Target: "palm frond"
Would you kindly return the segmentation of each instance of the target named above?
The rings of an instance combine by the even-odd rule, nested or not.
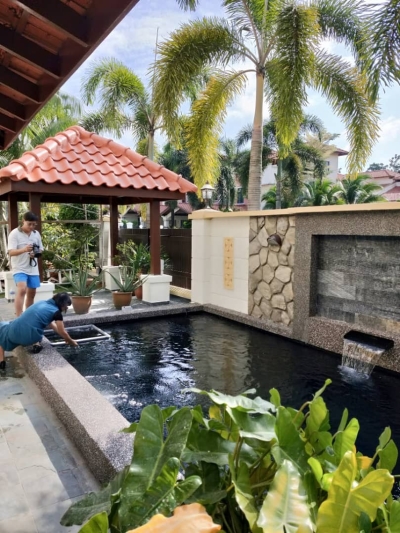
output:
[[[367,51],[365,64],[369,74],[368,87],[373,99],[377,99],[379,88],[381,83],[386,86],[400,79],[400,0],[387,0],[382,5],[375,5],[370,15],[368,23],[371,29],[372,37],[363,41],[363,45]]]
[[[342,119],[346,125],[348,138],[350,143],[350,153],[347,161],[349,172],[354,173],[361,171],[367,160],[372,148],[378,137],[379,128],[378,123],[379,112],[377,108],[368,98],[366,92],[366,80],[357,70],[339,57],[320,52],[316,56],[312,85],[324,94],[334,110]]]
[[[252,135],[252,125],[248,124],[241,129],[237,135],[236,140],[237,147],[239,148],[251,141]]]
[[[366,21],[365,13],[366,13],[365,3],[358,0],[313,0],[312,4],[318,9],[318,18],[321,29],[322,36],[326,39],[333,39],[337,42],[345,44],[350,49],[358,64],[360,63],[361,59],[365,54],[365,49],[364,42],[371,38]]]
[[[98,134],[108,132],[114,135],[118,138],[127,130],[132,128],[133,131],[132,121],[128,117],[116,110],[114,110],[111,114],[101,110],[86,114],[80,119],[79,124],[88,131],[92,131]]]
[[[262,52],[261,43],[261,37],[260,32],[262,31],[263,15],[266,5],[265,0],[261,1],[259,0],[224,0],[223,5],[226,9],[228,15],[237,31],[243,35],[248,39],[254,42],[257,48],[259,58],[261,59]]]
[[[200,98],[193,104],[191,116],[188,123],[187,136],[187,144],[190,164],[195,183],[199,188],[207,182],[213,183],[218,175],[219,165],[218,149],[219,139],[222,129],[222,124],[227,112],[227,107],[234,97],[244,90],[247,78],[244,72],[233,73],[228,71],[214,76],[210,81]]]
[[[311,164],[311,171],[313,175],[316,179],[321,180],[325,177],[326,173],[326,164],[325,159],[323,155],[320,150],[301,141],[296,141],[293,145],[293,152],[296,153],[301,160],[305,171],[307,171],[307,164]]]
[[[322,136],[325,131],[324,125],[321,119],[315,115],[305,114],[299,128],[299,135],[304,135],[308,133],[316,135],[321,141]]]
[[[234,33],[228,23],[221,19],[215,18],[203,18],[182,25],[177,31],[173,32],[167,40],[159,45],[158,58],[151,70],[154,72],[154,89],[153,93],[154,111],[157,116],[162,116],[164,127],[169,138],[178,143],[179,127],[178,113],[181,104],[184,100],[184,88],[208,66],[219,66],[226,67],[229,62],[243,58],[243,51],[237,42]]]
[[[177,0],[178,6],[185,11],[189,10],[194,12],[199,3],[199,0]]]
[[[344,203],[349,204],[372,203],[387,200],[376,192],[382,191],[382,187],[372,182],[368,181],[371,178],[367,175],[359,175],[354,178],[349,177],[344,179],[338,183],[338,192],[336,192],[335,196]]]
[[[279,145],[288,147],[296,136],[303,118],[303,108],[307,102],[306,86],[310,75],[310,71],[314,66],[315,53],[319,35],[318,11],[314,8],[293,3],[284,8],[281,12],[277,21],[277,32],[275,54],[275,58],[266,64],[266,91],[271,107],[271,113],[276,122],[276,133]]]

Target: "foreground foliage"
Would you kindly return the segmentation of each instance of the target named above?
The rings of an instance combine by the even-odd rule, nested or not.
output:
[[[170,516],[176,507],[184,503],[198,502],[205,506],[212,519],[227,533],[355,533],[375,531],[400,532],[400,503],[391,496],[394,480],[391,474],[397,462],[398,452],[388,427],[383,431],[373,457],[365,457],[355,446],[360,424],[355,418],[348,420],[348,410],[344,411],[339,427],[331,430],[328,410],[321,395],[331,380],[327,380],[324,386],[307,402],[298,409],[282,406],[279,393],[274,388],[270,392],[270,401],[250,397],[255,391],[251,390],[235,397],[216,392],[194,391],[208,396],[212,403],[206,418],[201,407],[176,409],[172,407],[161,409],[156,405],[149,405],[143,409],[139,423],[133,423],[125,432],[136,432],[132,462],[97,494],[91,493],[70,508],[61,520],[67,526],[89,522],[81,529],[81,533],[125,533],[146,523],[156,514]]]

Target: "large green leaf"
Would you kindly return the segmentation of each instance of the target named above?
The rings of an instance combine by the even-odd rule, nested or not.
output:
[[[237,472],[232,458],[230,456],[230,469],[232,477],[232,481],[235,487],[235,497],[239,506],[249,523],[250,529],[252,533],[261,533],[262,529],[257,525],[258,511],[254,497],[251,490],[249,467],[244,463],[240,463]]]
[[[390,517],[389,528],[388,533],[400,533],[400,501],[393,501],[390,510]]]
[[[91,518],[79,531],[79,533],[108,533],[108,525],[109,527],[107,512],[103,512],[96,515]]]
[[[190,497],[201,484],[201,478],[196,476],[192,476],[181,482],[177,482],[177,476],[179,472],[180,462],[177,458],[170,458],[164,465],[159,475],[151,484],[144,494],[122,506],[120,506],[119,513],[121,527],[123,531],[138,527],[149,520],[152,516],[158,513],[169,516],[176,507],[180,505],[189,497]]]
[[[264,413],[275,412],[276,408],[273,404],[259,397],[253,399],[249,398],[243,394],[235,396],[226,395],[213,390],[209,392],[194,388],[191,388],[190,391],[200,394],[207,395],[216,405],[225,405],[231,408],[237,408],[246,411],[256,413]],[[253,389],[245,392],[252,393]]]
[[[210,431],[200,428],[193,428],[189,435],[187,442],[187,447],[182,455],[183,462],[202,461],[210,463],[214,463],[220,466],[224,466],[228,464],[228,455],[234,453],[236,446],[236,442],[226,440],[214,431]],[[251,447],[244,443],[241,447],[240,454],[240,459],[251,465],[258,457]]]
[[[275,407],[279,407],[281,404],[281,400],[280,395],[277,389],[273,388],[269,391],[270,393],[270,398],[271,404],[272,402]]]
[[[162,411],[157,405],[148,405],[142,411],[140,421],[136,429],[133,458],[128,474],[124,481],[122,497],[122,504],[133,500],[143,494],[160,473],[166,462],[172,457],[179,459],[185,447],[192,422],[192,415],[189,408],[183,408],[176,412],[169,425],[168,435],[164,442],[164,419]]]
[[[311,523],[306,495],[301,481],[301,477],[298,471],[290,461],[284,460],[275,477],[261,508],[258,520],[257,525],[262,528],[263,533],[297,533],[299,526],[311,527]]]
[[[356,455],[349,450],[344,456],[333,476],[332,482],[329,489],[327,500],[323,502],[319,509],[317,523],[317,533],[359,533],[359,520],[362,512],[366,513],[373,523],[378,509],[390,493],[395,479],[385,470],[378,470],[371,472],[357,485],[353,487],[357,473],[357,466]]]
[[[305,445],[301,438],[297,429],[293,422],[290,412],[285,407],[278,407],[277,412],[275,430],[279,442],[272,447],[272,453],[278,465],[282,466],[283,462],[287,459],[294,463],[300,473],[304,474],[309,469],[307,461],[307,455],[305,449]]]
[[[129,467],[125,467],[122,471],[117,474],[111,482],[97,493],[91,492],[70,507],[63,516],[60,523],[65,526],[81,525],[95,515],[100,514],[103,512],[110,513],[112,505],[112,496],[117,495],[127,474]]]
[[[312,439],[317,431],[325,431],[329,429],[329,413],[323,398],[320,396],[310,403],[309,408],[309,416],[307,417],[306,428],[306,435],[308,439]]]
[[[390,440],[383,449],[378,452],[379,458],[378,465],[377,463],[377,468],[387,469],[391,473],[395,467],[397,463],[398,457],[398,449],[396,445],[393,440]]]
[[[268,442],[276,438],[275,429],[275,418],[271,413],[259,414],[252,414],[239,409],[235,409],[227,407],[227,411],[232,419],[239,427],[240,436],[244,438],[254,438]]]
[[[201,461],[197,464],[193,463],[185,465],[185,476],[188,477],[192,475],[198,475],[202,480],[202,484],[190,498],[189,497],[186,503],[198,502],[204,505],[214,504],[226,497],[227,493],[226,489],[222,489],[222,480],[224,477],[225,472],[221,469],[223,476],[221,480],[220,468],[215,464]]]
[[[340,461],[342,459],[346,452],[353,450],[358,434],[360,428],[359,423],[356,418],[351,419],[346,428],[342,431],[337,433],[335,439],[333,446],[335,454]]]

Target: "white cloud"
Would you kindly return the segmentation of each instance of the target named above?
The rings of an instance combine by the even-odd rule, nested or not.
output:
[[[380,129],[381,131],[379,141],[380,144],[392,143],[396,138],[399,140],[400,132],[400,118],[392,116],[385,119],[380,121]]]

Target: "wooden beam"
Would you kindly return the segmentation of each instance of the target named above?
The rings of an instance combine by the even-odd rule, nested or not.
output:
[[[13,3],[18,5],[23,8],[31,14],[61,31],[82,46],[88,46],[87,36],[88,34],[88,22],[86,18],[82,16],[66,4],[59,1],[39,0],[14,0]]]
[[[150,203],[150,251],[151,259],[150,274],[155,275],[161,275],[161,242],[160,219],[160,202],[153,199]]]
[[[65,199],[69,200],[74,196],[80,196],[84,198],[88,196],[110,197],[110,187],[102,186],[98,186],[70,184],[65,185],[58,183],[47,183],[43,181],[32,183],[26,180],[14,181],[10,180],[10,189],[14,192],[34,192],[38,191],[44,195],[48,194],[54,196],[58,194],[63,195]],[[184,199],[185,194],[174,191],[169,191],[140,189],[113,187],[113,198],[116,198],[118,203],[126,198],[133,198],[135,203],[140,203],[135,199],[140,198],[147,202],[151,199],[157,200]],[[5,182],[4,178],[0,184],[0,194],[2,194],[2,186]]]
[[[109,198],[110,210],[110,243],[111,259],[111,263],[114,264],[114,259],[117,255],[118,252],[117,248],[118,240],[118,218],[119,214],[118,209],[118,205],[115,198],[111,197]]]
[[[59,57],[46,50],[34,42],[20,35],[13,30],[1,24],[0,29],[0,47],[11,54],[20,58],[41,69],[53,77],[58,78],[60,77],[60,72]]]
[[[8,131],[12,133],[14,133],[18,131],[21,127],[21,121],[15,119],[10,117],[9,116],[2,113],[0,113],[0,128]]]
[[[17,195],[11,193],[8,197],[8,226],[9,232],[17,227],[19,223]]]
[[[2,65],[0,65],[0,84],[5,86],[15,91],[29,99],[37,103],[41,102],[40,101],[40,95],[39,86],[14,72]]]
[[[26,114],[25,106],[17,102],[13,99],[0,93],[0,110],[5,111],[11,115],[22,120],[25,120]]]

